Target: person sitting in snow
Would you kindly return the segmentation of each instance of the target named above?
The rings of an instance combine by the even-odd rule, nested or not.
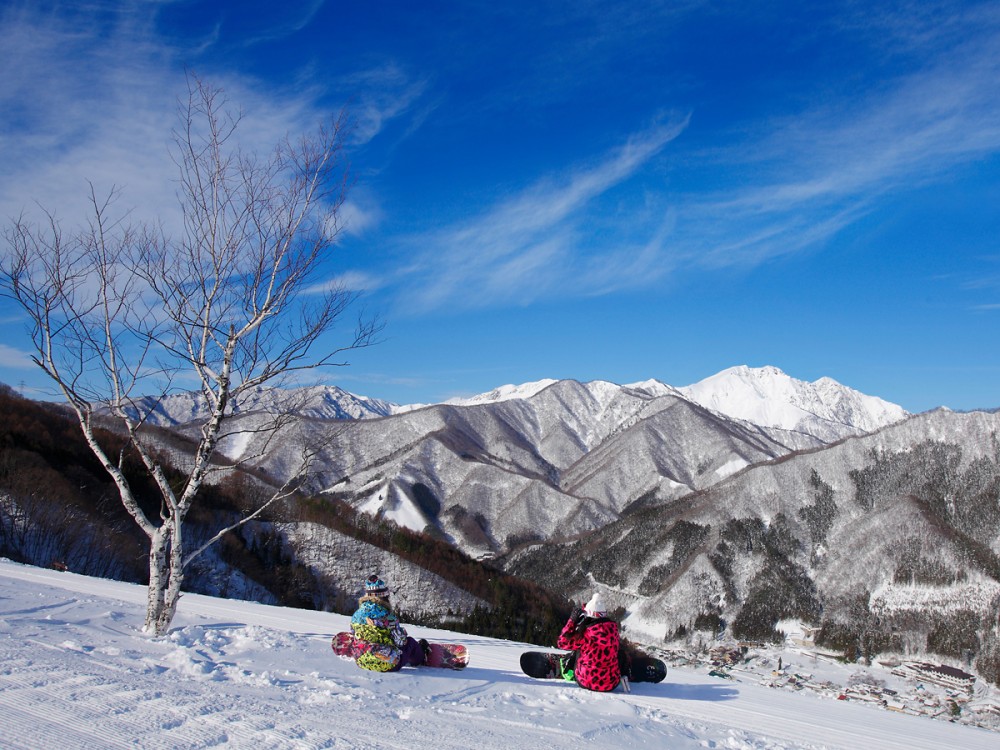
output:
[[[588,603],[575,611],[562,630],[557,641],[558,648],[575,652],[568,660],[564,661],[563,676],[574,680],[584,688],[602,692],[614,690],[621,678],[621,670],[619,658],[620,641],[618,624],[607,617],[606,610],[599,593],[595,593]]]
[[[397,671],[404,666],[419,666],[425,663],[425,655],[428,648],[426,640],[418,641],[408,635],[393,612],[388,600],[389,590],[385,582],[377,575],[371,575],[365,583],[365,593],[359,600],[359,607],[352,616],[351,627],[355,638],[371,646],[361,650],[355,661],[359,667],[375,671]]]

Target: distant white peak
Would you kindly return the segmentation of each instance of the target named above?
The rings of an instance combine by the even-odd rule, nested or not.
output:
[[[468,398],[461,398],[449,399],[443,403],[450,405],[472,405],[498,402],[517,399],[528,399],[559,381],[552,379],[544,379],[538,381],[517,385],[507,384],[494,389],[488,392]]]
[[[246,415],[254,412],[271,413],[295,413],[304,416],[322,419],[363,419],[389,415],[395,411],[395,405],[385,401],[359,396],[332,385],[315,385],[290,388],[256,386],[241,393],[232,403],[232,413]],[[192,391],[170,394],[159,397],[145,397],[134,402],[132,411],[146,419],[148,423],[167,426],[187,423],[193,420],[207,419],[210,413],[201,392]]]
[[[392,414],[402,414],[414,411],[434,405],[429,403],[416,403],[412,404],[394,405],[392,409]]]
[[[644,392],[652,396],[657,397],[672,395],[682,395],[678,389],[655,379],[649,379],[649,380],[628,384],[622,387],[632,390]]]
[[[786,397],[795,391],[795,381],[780,370],[774,367],[752,368],[742,365],[721,371],[694,384],[679,388],[680,392],[693,400],[713,408],[713,404],[732,404],[741,399],[748,399],[753,401]]]

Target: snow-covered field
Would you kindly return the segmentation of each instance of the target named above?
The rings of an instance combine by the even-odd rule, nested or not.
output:
[[[0,748],[214,748],[358,748],[413,749],[606,748],[826,748],[898,750],[1000,748],[1000,734],[944,721],[892,713],[874,707],[714,678],[694,669],[671,669],[663,684],[635,684],[631,693],[594,694],[564,682],[530,680],[517,667],[522,644],[413,627],[410,634],[467,644],[472,662],[464,672],[411,668],[391,675],[366,672],[331,654],[330,636],[348,625],[344,616],[185,595],[170,636],[154,640],[141,634],[145,588],[19,565],[0,559]]]

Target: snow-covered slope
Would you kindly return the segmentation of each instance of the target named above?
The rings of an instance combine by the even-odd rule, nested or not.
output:
[[[380,750],[508,750],[512,748],[638,748],[761,750],[936,750],[947,747],[980,750],[996,748],[999,734],[983,729],[884,711],[870,705],[826,699],[812,693],[770,689],[749,680],[724,681],[707,675],[705,669],[671,669],[662,684],[634,684],[632,693],[595,694],[561,681],[532,680],[519,672],[517,658],[526,645],[411,626],[412,636],[465,643],[471,651],[471,665],[462,672],[407,668],[395,675],[366,672],[331,654],[329,637],[348,626],[346,616],[184,595],[171,634],[155,640],[139,634],[146,591],[141,587],[23,566],[0,559],[0,746],[7,750],[122,748],[305,750],[340,747]],[[802,654],[785,652],[785,664],[798,660],[804,670],[831,669],[823,677],[846,684],[853,668],[810,664]]]

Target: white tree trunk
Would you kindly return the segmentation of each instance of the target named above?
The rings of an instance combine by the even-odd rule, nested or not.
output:
[[[176,612],[184,580],[184,552],[181,533],[182,523],[169,519],[159,528],[151,541],[151,549],[149,561],[150,579],[147,595],[147,608],[144,632],[154,636],[166,635]]]
[[[147,606],[144,632],[153,635],[162,635],[161,628],[162,614],[164,609],[166,592],[168,580],[168,560],[170,543],[169,534],[169,526],[165,524],[157,529],[150,540],[149,567],[149,582],[147,592]]]

